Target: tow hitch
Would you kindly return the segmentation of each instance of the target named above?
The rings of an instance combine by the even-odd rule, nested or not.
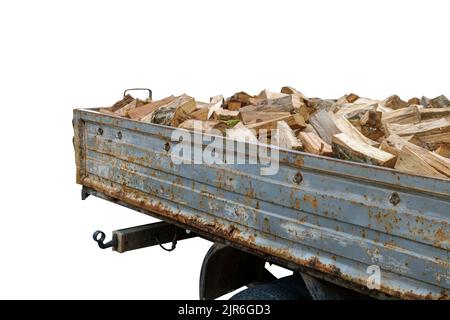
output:
[[[112,239],[108,242],[104,243],[106,235],[103,231],[94,231],[93,238],[101,249],[111,248],[115,251],[122,253],[132,250],[158,245],[163,249],[167,251],[173,251],[176,247],[178,241],[195,237],[197,236],[196,234],[187,230],[165,222],[154,223],[112,231]],[[171,247],[167,248],[162,245],[167,243],[171,243]]]

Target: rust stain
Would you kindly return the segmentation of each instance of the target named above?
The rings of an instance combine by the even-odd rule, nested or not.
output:
[[[295,205],[294,205],[296,209],[300,209],[301,207],[300,203],[300,199],[299,198],[295,198]]]
[[[293,255],[291,251],[287,248],[280,249],[262,245],[256,243],[257,238],[255,234],[247,235],[244,236],[238,226],[232,224],[225,226],[215,220],[211,223],[207,223],[198,216],[187,217],[178,212],[174,212],[163,205],[160,201],[153,203],[145,193],[123,186],[116,188],[90,178],[83,178],[82,184],[106,195],[123,201],[127,203],[171,219],[198,229],[235,242],[257,252],[270,255],[308,267],[318,271],[350,282],[365,287],[365,279],[352,277],[348,274],[344,274],[338,267],[320,262],[319,256],[314,256],[308,259],[302,259]],[[404,299],[431,299],[436,298],[431,292],[425,295],[421,295],[412,291],[404,292],[393,289],[382,285],[380,291],[390,296],[394,296]],[[443,290],[437,299],[448,299],[447,293]],[[310,199],[304,199],[305,201],[312,202],[313,206],[317,206],[314,198]],[[268,220],[264,219],[264,224],[271,225]]]
[[[310,203],[310,205],[311,205],[313,209],[317,209],[318,205],[318,201],[315,197],[308,195],[304,195],[303,198],[304,201]]]
[[[299,167],[303,167],[304,165],[304,158],[300,156],[296,157],[294,164]]]

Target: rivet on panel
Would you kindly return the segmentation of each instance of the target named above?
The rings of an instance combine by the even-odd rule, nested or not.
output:
[[[393,205],[396,206],[399,202],[400,204],[400,197],[398,193],[397,192],[393,192],[390,196],[389,198],[389,202]]]
[[[170,149],[170,145],[167,141],[164,146],[164,150],[167,152],[169,152]]]
[[[303,181],[303,177],[301,173],[299,172],[297,172],[293,178],[293,182],[297,184],[299,184]]]

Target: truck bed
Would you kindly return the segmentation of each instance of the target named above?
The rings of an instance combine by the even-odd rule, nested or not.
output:
[[[173,164],[170,155],[172,127],[140,122],[100,113],[93,109],[75,109],[74,114],[74,141],[78,183],[100,194],[105,198],[186,227],[264,256],[284,261],[285,265],[327,280],[374,296],[410,299],[447,299],[450,285],[450,263],[449,256],[450,234],[450,181],[407,174],[390,169],[318,156],[290,150],[280,150],[280,167],[277,175],[261,177],[258,165],[240,165],[236,164],[216,165]],[[374,265],[381,268],[381,286],[375,289],[367,289],[368,267]]]

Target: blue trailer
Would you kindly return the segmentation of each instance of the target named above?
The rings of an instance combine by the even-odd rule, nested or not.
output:
[[[98,109],[76,109],[73,114],[74,142],[76,161],[76,182],[82,186],[83,199],[91,194],[163,220],[159,225],[142,226],[116,231],[110,243],[104,244],[105,235],[100,231],[94,236],[100,245],[121,252],[157,244],[171,243],[194,236],[204,237],[215,243],[205,258],[201,274],[200,299],[212,299],[245,285],[268,282],[274,280],[264,267],[266,261],[288,268],[301,275],[302,283],[313,299],[350,297],[352,292],[365,297],[411,299],[447,299],[450,285],[450,263],[449,256],[450,234],[450,180],[407,174],[391,169],[318,156],[291,150],[279,149],[279,169],[276,175],[265,176],[260,174],[261,165],[217,164],[174,164],[169,153],[176,143],[170,138],[175,128],[136,121],[98,112]]]

